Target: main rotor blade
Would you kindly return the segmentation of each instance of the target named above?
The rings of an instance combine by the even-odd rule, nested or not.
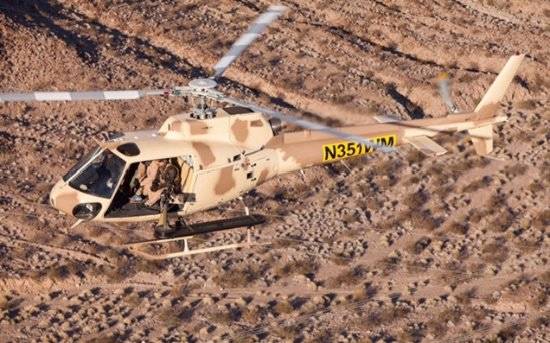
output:
[[[225,97],[221,100],[227,103],[242,107],[249,108],[257,112],[261,112],[267,115],[295,125],[307,129],[323,132],[333,136],[365,145],[368,147],[386,152],[394,152],[396,149],[380,144],[376,143],[364,137],[343,132],[337,129],[333,128],[306,120],[290,115],[284,114],[274,110],[228,97]]]
[[[139,99],[146,96],[161,95],[170,95],[171,90],[121,90],[117,91],[93,91],[71,92],[56,91],[52,92],[22,92],[0,93],[0,102],[18,102],[41,101],[75,101],[98,100],[130,100]]]
[[[281,5],[271,5],[267,11],[258,17],[245,34],[241,35],[237,41],[233,43],[230,49],[218,62],[214,67],[215,74],[211,78],[216,79],[221,76],[224,72],[242,53],[249,46],[264,32],[267,26],[281,15],[286,9],[286,7]]]
[[[438,78],[438,87],[440,95],[447,108],[450,113],[457,113],[458,111],[457,107],[452,99],[451,94],[449,77],[447,73],[441,73]]]

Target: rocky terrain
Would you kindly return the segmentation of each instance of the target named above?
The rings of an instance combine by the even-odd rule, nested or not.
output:
[[[104,130],[121,131],[159,127],[166,117],[187,109],[178,100],[159,98],[122,102],[0,104],[0,341],[179,341],[470,342],[541,342],[550,340],[549,270],[550,180],[550,72],[550,3],[544,0],[332,1],[284,0],[290,10],[227,71],[221,87],[226,93],[297,113],[333,126],[371,121],[372,114],[391,114],[406,119],[447,115],[433,81],[442,70],[451,74],[454,98],[461,110],[472,110],[509,56],[524,51],[526,58],[500,109],[510,120],[495,128],[495,150],[489,157],[478,157],[464,134],[435,139],[450,152],[438,158],[426,157],[407,145],[394,154],[376,154],[281,177],[263,185],[243,199],[256,212],[269,215],[270,222],[254,230],[254,239],[272,244],[152,263],[137,257],[122,246],[125,242],[151,236],[151,224],[87,224],[69,230],[73,222],[47,205],[49,188],[93,143],[92,138]],[[270,2],[242,0],[203,1],[55,0],[27,0],[0,3],[0,87],[1,91],[159,88],[186,84],[191,78],[208,75],[214,63]],[[244,239],[243,229],[206,235],[190,242],[197,247]],[[218,218],[243,211],[238,201],[191,219]]]

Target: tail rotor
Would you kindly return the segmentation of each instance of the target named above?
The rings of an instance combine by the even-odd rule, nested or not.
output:
[[[449,113],[458,113],[459,109],[454,102],[451,95],[451,89],[450,80],[449,76],[447,72],[443,72],[439,74],[437,80],[439,93],[448,110]]]

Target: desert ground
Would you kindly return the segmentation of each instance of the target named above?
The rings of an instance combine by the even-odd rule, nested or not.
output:
[[[461,110],[472,110],[509,56],[518,52],[528,54],[500,109],[510,120],[495,128],[495,150],[488,158],[476,155],[466,135],[440,136],[436,140],[450,152],[440,157],[426,157],[408,145],[391,154],[378,153],[275,178],[244,197],[253,212],[265,214],[271,220],[253,231],[254,238],[269,245],[155,262],[144,260],[123,247],[126,242],[152,237],[151,224],[86,224],[70,229],[74,221],[48,206],[48,192],[61,175],[94,144],[92,138],[103,131],[126,131],[159,127],[169,115],[186,111],[186,105],[173,98],[149,98],[137,101],[107,102],[0,104],[0,342],[57,341],[107,341],[434,342],[545,342],[550,341],[549,270],[550,180],[550,2],[543,0],[446,0],[430,1],[378,0],[368,1],[282,0],[289,9],[226,73],[220,85],[224,92],[334,126],[372,122],[372,115],[389,114],[405,119],[447,116],[434,79],[446,70],[453,80],[453,97]],[[232,43],[271,2],[243,0],[204,1],[154,0],[21,0],[0,3],[0,91],[120,89],[143,89],[185,85],[192,78],[206,76]],[[197,247],[243,240],[245,229],[207,234],[190,242]],[[242,205],[237,201],[190,218],[195,221],[242,213]]]

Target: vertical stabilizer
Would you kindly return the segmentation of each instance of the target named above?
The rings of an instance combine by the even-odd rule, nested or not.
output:
[[[501,121],[505,121],[506,119],[495,118],[499,106],[521,63],[526,55],[515,55],[510,58],[475,109],[474,120],[484,120],[483,125],[467,130],[472,140],[476,153],[480,155],[485,155],[490,153],[493,149],[493,138],[492,129],[493,123],[487,124],[486,119],[494,118],[494,123]]]
[[[521,63],[526,55],[523,54],[521,55],[515,55],[510,58],[477,106],[474,111],[480,114],[480,117],[486,117],[493,116],[498,108],[499,103],[503,98]]]

